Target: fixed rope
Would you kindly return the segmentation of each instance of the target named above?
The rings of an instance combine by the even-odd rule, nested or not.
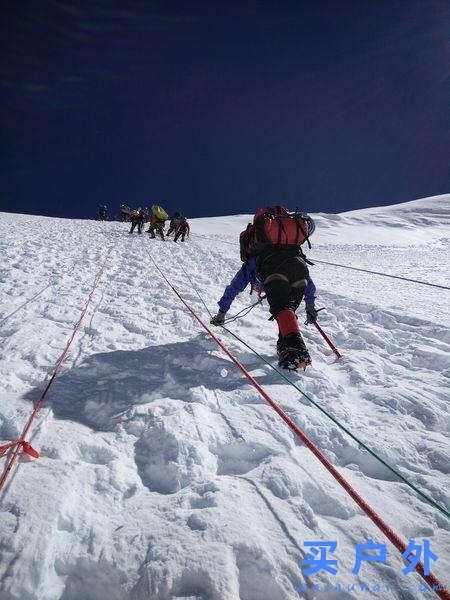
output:
[[[273,370],[304,397],[321,412],[350,437],[353,441],[357,443],[359,448],[364,450],[385,467],[417,494],[420,498],[439,511],[450,520],[450,512],[444,507],[439,504],[405,477],[395,468],[388,464],[384,459],[371,449],[363,442],[319,404],[308,394],[302,390],[299,386],[288,378],[283,371],[274,366],[264,357],[231,330],[222,325],[221,327],[252,352],[263,362]],[[181,266],[183,271],[199,299],[211,318],[212,314],[198,290],[194,282],[182,265]]]
[[[385,273],[347,265],[320,260],[312,258],[315,263],[318,263],[335,266],[343,268],[377,275],[396,279],[428,286],[443,289],[450,290],[450,286],[447,286],[410,278]]]
[[[343,268],[367,273],[405,281],[428,286],[443,289],[450,290],[450,286],[443,285],[410,278],[390,274],[347,265],[310,258],[314,262]],[[202,238],[235,246],[237,245],[233,242],[231,242],[218,238],[213,239],[203,235],[201,235]]]
[[[99,283],[114,245],[112,245],[107,252],[105,259],[95,279],[81,315],[75,326],[63,352],[59,358],[55,366],[52,374],[45,388],[39,398],[22,432],[21,437],[0,447],[0,457],[4,455],[9,449],[14,447],[14,450],[9,458],[7,465],[0,479],[0,491],[2,490],[9,475],[22,449],[27,454],[34,458],[38,458],[39,454],[25,439],[29,432],[33,423],[36,418],[49,391],[60,370],[63,363],[67,356],[72,343],[81,326],[93,297],[93,295]]]
[[[169,280],[154,259],[150,252],[146,249],[151,260],[162,278],[191,314],[239,369],[267,402],[279,415],[296,435],[324,466],[379,529],[403,555],[407,552],[408,546],[363,498],[357,491],[339,472],[319,449],[300,429],[271,397],[259,383],[202,320]],[[426,582],[442,600],[450,600],[450,594],[432,572],[425,573],[423,562],[418,562],[415,569]]]

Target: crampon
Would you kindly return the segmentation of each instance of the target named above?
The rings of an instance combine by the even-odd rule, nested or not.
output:
[[[277,346],[278,362],[280,367],[292,371],[300,369],[306,370],[304,369],[311,364],[311,359],[308,351],[300,334],[293,333],[278,341]]]

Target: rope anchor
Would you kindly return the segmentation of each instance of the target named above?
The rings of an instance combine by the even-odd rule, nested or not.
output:
[[[25,439],[35,420],[40,410],[49,390],[61,369],[76,335],[80,329],[91,302],[94,293],[99,283],[106,266],[109,257],[115,245],[111,245],[107,252],[103,263],[96,276],[78,321],[75,325],[64,350],[56,363],[51,376],[44,390],[41,394],[22,432],[20,439],[8,443],[0,447],[0,457],[4,456],[9,448],[15,447],[0,478],[0,491],[2,490],[9,475],[20,453],[21,448],[28,455],[34,458],[39,458],[39,454]]]
[[[16,446],[22,446],[24,452],[31,457],[36,459],[40,457],[40,455],[28,442],[23,439],[19,439],[10,442],[4,445],[0,446],[0,457],[4,456],[8,449]]]

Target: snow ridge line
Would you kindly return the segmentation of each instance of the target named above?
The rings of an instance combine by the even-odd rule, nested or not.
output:
[[[343,268],[382,276],[401,280],[419,284],[442,289],[450,290],[450,286],[446,286],[441,284],[437,284],[420,280],[390,274],[347,265],[340,264],[321,260],[315,259],[311,257],[310,260],[319,263]],[[224,243],[236,246],[236,244],[232,242],[225,240],[217,239],[213,239],[202,235],[197,236],[216,242],[218,241]]]
[[[63,352],[56,363],[52,374],[44,390],[38,400],[27,422],[19,439],[0,447],[0,458],[11,447],[16,446],[0,479],[0,491],[2,490],[9,475],[22,449],[28,455],[38,458],[39,454],[35,451],[25,439],[37,415],[50,388],[58,374],[67,356],[72,343],[83,322],[95,291],[99,283],[111,253],[115,245],[114,243],[106,253],[105,259],[94,281],[83,310],[79,319],[75,326]]]
[[[305,392],[294,382],[289,379],[283,372],[272,364],[239,336],[222,324],[221,328],[227,332],[251,351],[263,362],[278,374],[289,384],[301,394],[314,406],[350,437],[353,441],[357,443],[359,448],[365,450],[374,458],[384,466],[411,489],[420,497],[429,504],[438,510],[450,520],[450,512],[444,507],[439,504],[400,473],[397,469],[393,467],[357,437],[348,429]],[[208,307],[199,292],[194,282],[182,265],[180,265],[184,273],[188,279],[201,302],[210,316],[212,315]]]
[[[252,375],[245,368],[241,363],[201,319],[194,310],[173,285],[158,265],[148,249],[146,248],[148,255],[161,276],[190,313],[234,363],[269,404],[279,415],[300,439],[311,451],[379,529],[403,555],[407,549],[407,545],[394,531],[362,497],[357,491],[337,470],[321,451],[300,429],[271,397]],[[426,576],[422,560],[416,565],[415,569],[441,600],[450,600],[450,594],[447,590],[431,571]]]

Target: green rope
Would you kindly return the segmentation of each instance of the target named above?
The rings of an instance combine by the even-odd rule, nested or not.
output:
[[[284,373],[272,364],[237,335],[232,331],[222,325],[222,328],[257,356],[262,361],[272,369],[301,394],[314,406],[318,409],[352,439],[358,444],[359,449],[363,449],[382,464],[404,483],[408,486],[420,497],[443,514],[450,519],[450,512],[444,507],[440,505],[424,492],[418,488],[398,471],[377,454],[373,451],[335,418],[315,401],[295,383],[288,378]],[[190,282],[199,299],[210,316],[212,316],[211,312],[198,291],[190,276],[181,264],[183,271]]]

